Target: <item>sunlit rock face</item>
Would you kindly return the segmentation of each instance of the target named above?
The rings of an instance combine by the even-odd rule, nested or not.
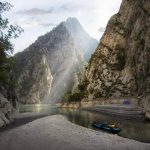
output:
[[[17,80],[18,83],[17,88],[18,100],[23,103],[37,103],[42,102],[55,103],[61,101],[64,94],[68,89],[72,88],[74,80],[74,73],[80,70],[83,66],[88,58],[93,52],[97,46],[98,42],[94,39],[89,36],[83,29],[77,19],[73,18],[69,18],[66,22],[63,22],[56,27],[50,32],[40,37],[30,46],[22,52],[17,54],[16,56],[17,68],[16,66]]]
[[[92,99],[104,97],[116,97],[139,96],[146,96],[150,91],[150,30],[150,0],[142,0],[138,1],[132,0],[123,0],[120,10],[117,14],[113,16],[108,23],[106,30],[104,34],[96,51],[90,60],[82,83],[87,83],[84,85],[85,97],[88,99]],[[146,100],[150,102],[150,99]]]
[[[74,40],[80,48],[82,53],[83,53],[84,59],[88,61],[93,53],[94,53],[96,48],[97,48],[98,44],[98,41],[87,34],[81,25],[76,18],[68,18],[65,24],[65,25],[71,34],[73,36]]]
[[[31,50],[30,51],[26,51],[22,53],[17,54],[16,57],[17,66],[15,72],[16,72],[17,86],[16,92],[18,97],[19,102],[26,104],[40,103],[40,99],[41,99],[45,100],[50,93],[51,86],[53,78],[51,72],[47,59],[45,55],[41,55]]]

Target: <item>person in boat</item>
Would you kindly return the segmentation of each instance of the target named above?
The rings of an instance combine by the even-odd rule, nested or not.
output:
[[[108,125],[108,127],[115,128],[116,128],[116,125],[112,124],[114,125]]]

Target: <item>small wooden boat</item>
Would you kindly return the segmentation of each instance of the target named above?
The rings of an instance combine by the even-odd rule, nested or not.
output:
[[[114,125],[110,125],[105,123],[93,123],[92,126],[96,128],[104,130],[110,133],[116,134],[120,132],[122,130]]]

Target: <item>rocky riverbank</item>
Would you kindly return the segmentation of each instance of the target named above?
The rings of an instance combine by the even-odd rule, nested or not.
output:
[[[94,112],[102,114],[104,114],[115,117],[125,119],[130,119],[128,120],[132,119],[132,121],[139,121],[143,122],[145,119],[143,112],[141,107],[130,106],[116,105],[98,105],[100,106],[91,107],[83,108],[83,110]]]
[[[6,150],[27,150],[25,149],[31,150],[36,149],[34,150],[39,150],[43,149],[46,150],[50,149],[55,150],[61,149],[59,150],[68,150],[72,149],[73,150],[95,150],[102,149],[102,150],[106,149],[117,150],[121,149],[124,150],[149,150],[150,148],[150,144],[146,144],[132,140],[127,139],[120,137],[116,135],[112,135],[100,132],[99,132],[76,125],[69,122],[65,117],[58,115],[53,115],[55,116],[46,117],[36,120],[27,124],[8,131],[2,132],[0,135],[0,141],[1,149]]]
[[[138,101],[140,101],[136,98],[132,97],[125,97],[121,98],[102,98],[91,100],[83,99],[82,101],[76,102],[68,102],[60,104],[59,106],[63,107],[72,108],[81,108],[92,107],[98,105],[106,105],[113,104],[122,105],[125,100],[128,100],[130,105],[134,106],[138,106]]]
[[[150,118],[150,112],[149,108],[145,109],[146,106],[139,105],[139,100],[138,98],[130,97],[126,97],[122,98],[116,98],[104,99],[86,100],[86,99],[79,102],[74,102],[64,103],[58,106],[61,107],[66,108],[81,109],[89,111],[91,111],[106,114],[115,116],[128,118],[133,119],[137,119],[144,120],[145,118],[148,119]],[[129,104],[123,104],[125,100],[129,102]]]

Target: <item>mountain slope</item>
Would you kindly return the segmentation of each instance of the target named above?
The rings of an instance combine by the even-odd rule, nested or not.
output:
[[[18,82],[17,91],[19,99],[22,103],[32,103],[47,102],[54,103],[60,101],[64,93],[73,86],[74,78],[74,73],[78,71],[84,65],[85,61],[84,57],[85,53],[90,53],[97,45],[97,41],[88,36],[82,28],[78,21],[74,18],[70,18],[65,22],[61,23],[50,32],[40,37],[30,46],[22,52],[16,55],[17,67],[16,66],[17,78]],[[87,43],[85,47],[78,44],[78,37],[84,41],[85,36],[79,36],[74,34],[73,30],[78,30],[83,32],[88,38],[94,40],[89,44]],[[91,48],[91,43],[96,46]]]
[[[67,28],[70,32],[79,46],[80,46],[84,55],[84,59],[87,60],[89,60],[91,56],[95,51],[96,48],[98,44],[98,41],[87,34],[81,25],[76,18],[68,18],[66,22],[66,26]]]

